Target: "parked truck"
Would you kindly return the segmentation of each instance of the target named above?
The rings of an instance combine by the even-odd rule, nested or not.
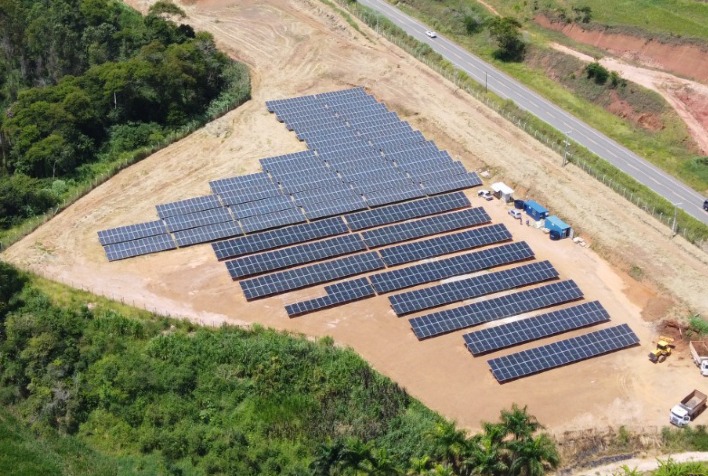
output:
[[[689,344],[690,351],[694,361],[699,368],[702,376],[708,376],[708,341],[691,341]]]
[[[671,409],[670,416],[670,422],[675,425],[680,427],[684,427],[698,415],[706,406],[706,402],[708,398],[705,394],[697,390],[694,390]]]

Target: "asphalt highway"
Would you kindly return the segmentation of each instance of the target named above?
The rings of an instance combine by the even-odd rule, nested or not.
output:
[[[676,206],[704,223],[708,224],[708,212],[703,210],[703,196],[685,184],[599,132],[539,95],[444,37],[429,38],[425,33],[429,28],[382,0],[358,0],[360,4],[378,11],[415,38],[430,45],[430,47],[481,84],[487,84],[488,89],[503,98],[513,100],[516,105],[534,115],[568,136],[571,140],[583,146],[665,198]]]

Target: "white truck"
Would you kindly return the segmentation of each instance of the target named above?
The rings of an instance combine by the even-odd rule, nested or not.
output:
[[[708,376],[708,341],[691,341],[689,344],[690,351],[693,359],[696,364],[700,369],[701,375]]]
[[[673,407],[670,412],[670,423],[680,427],[687,426],[706,406],[706,402],[708,398],[705,394],[695,389],[678,404]]]

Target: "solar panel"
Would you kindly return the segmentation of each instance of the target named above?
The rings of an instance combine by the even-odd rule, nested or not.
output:
[[[501,383],[523,377],[612,352],[639,344],[639,339],[627,324],[617,326],[604,329],[539,347],[489,360],[488,363],[495,378]]]
[[[182,215],[167,216],[164,220],[170,232],[174,232],[202,226],[224,222],[233,221],[233,218],[226,208],[221,207]]]
[[[424,182],[423,184],[424,188],[429,195],[475,187],[481,185],[482,183],[481,179],[474,173],[469,173],[465,175],[458,175],[451,177],[444,177]]]
[[[163,234],[161,235],[156,235],[136,240],[106,245],[104,247],[108,260],[112,261],[168,250],[177,248],[172,238],[169,234]]]
[[[304,222],[305,218],[299,209],[293,208],[262,215],[258,215],[245,218],[238,220],[246,233],[264,230],[289,224]]]
[[[105,245],[134,240],[147,237],[166,233],[167,230],[162,220],[148,222],[119,227],[106,230],[102,230],[98,232],[99,241],[101,245]]]
[[[196,212],[221,207],[222,205],[216,195],[207,195],[165,204],[161,204],[156,206],[159,217],[163,219],[170,216],[193,213]]]
[[[271,181],[267,174],[261,172],[258,173],[215,180],[208,182],[213,193],[218,193],[229,190],[272,185]]]
[[[303,244],[257,254],[250,255],[226,262],[227,269],[234,280],[249,276],[306,263],[356,252],[366,248],[359,235],[351,234]]]
[[[563,303],[582,298],[582,292],[572,280],[568,280],[550,284],[528,290],[518,292],[487,300],[410,319],[409,321],[416,337],[420,340],[491,321]]]
[[[265,215],[276,212],[289,209],[294,208],[295,204],[286,196],[281,195],[279,196],[266,198],[261,200],[229,206],[231,210],[237,219],[241,219],[259,215]]]
[[[511,234],[503,224],[496,224],[490,226],[474,229],[452,234],[435,237],[424,240],[399,245],[378,250],[387,266],[393,266],[451,253],[506,241],[511,239]]]
[[[383,225],[457,209],[462,208],[469,207],[470,203],[466,196],[461,192],[457,192],[449,194],[417,200],[346,215],[345,218],[351,230],[356,231]]]
[[[335,200],[319,203],[309,205],[305,207],[305,213],[310,220],[336,215],[340,215],[343,213],[359,210],[367,207],[361,198],[356,196],[352,196],[349,198],[343,198],[339,200]]]
[[[479,355],[531,341],[608,321],[611,317],[598,301],[592,301],[567,308],[466,334],[463,336],[467,349],[474,355]]]
[[[525,242],[517,242],[475,252],[468,253],[436,261],[418,264],[404,268],[389,271],[369,276],[376,292],[380,294],[417,285],[474,272],[531,258],[534,256],[533,252]]]
[[[321,297],[294,303],[286,306],[286,311],[291,318],[335,306],[374,296],[375,294],[367,278],[359,278],[352,280],[346,281],[325,287],[326,295]]]
[[[218,194],[221,199],[223,204],[227,206],[251,202],[261,200],[272,197],[282,196],[282,194],[276,183],[266,186],[253,187],[245,189],[236,189],[220,191]]]
[[[491,218],[482,207],[476,207],[439,215],[435,215],[408,222],[391,225],[362,232],[363,239],[370,248],[377,247],[421,237],[468,227],[490,222]]]
[[[558,273],[549,261],[536,262],[506,270],[446,283],[431,287],[390,296],[389,300],[392,307],[398,316],[486,295],[548,280],[558,278]]]
[[[376,191],[367,193],[365,197],[367,204],[372,207],[393,203],[425,196],[426,192],[415,184],[412,184],[408,186]]]
[[[335,217],[308,223],[300,224],[269,231],[251,234],[250,235],[212,244],[215,253],[218,260],[222,260],[299,243],[315,239],[347,233],[348,229],[341,217]]]
[[[208,225],[175,232],[174,236],[178,246],[183,247],[201,243],[205,243],[220,239],[228,238],[240,235],[243,235],[243,231],[238,223],[232,221]]]
[[[376,252],[367,252],[301,267],[289,270],[272,273],[241,281],[240,284],[247,300],[251,300],[267,296],[278,294],[305,287],[363,273],[369,271],[383,268],[384,264]]]

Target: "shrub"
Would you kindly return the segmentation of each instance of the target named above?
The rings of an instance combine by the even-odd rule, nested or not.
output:
[[[594,62],[587,65],[585,69],[588,79],[594,79],[595,83],[600,85],[605,84],[610,74],[608,70],[597,62]]]

